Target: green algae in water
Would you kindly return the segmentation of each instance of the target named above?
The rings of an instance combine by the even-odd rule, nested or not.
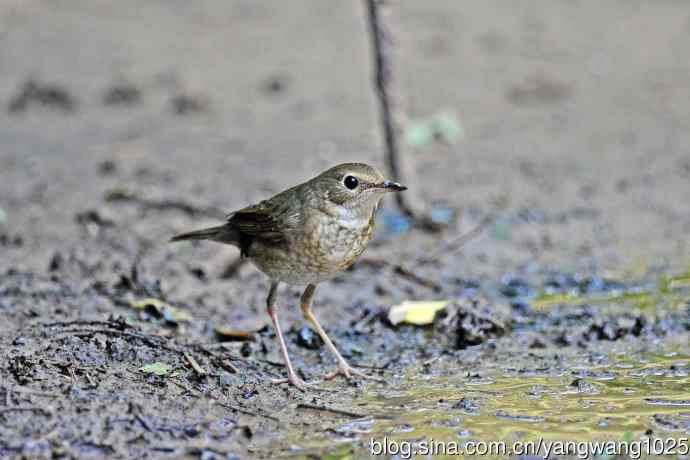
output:
[[[654,282],[645,286],[602,292],[595,292],[588,294],[582,294],[571,292],[564,292],[550,293],[542,292],[529,302],[533,309],[547,309],[556,305],[587,305],[616,304],[628,306],[640,311],[654,312],[660,309],[666,309],[675,310],[690,302],[690,271],[679,275],[663,276]]]
[[[479,379],[466,376],[442,375],[421,377],[418,369],[412,370],[396,384],[385,387],[373,386],[357,401],[372,417],[339,424],[330,429],[332,435],[309,436],[305,433],[293,433],[292,442],[301,449],[295,458],[303,458],[310,453],[318,452],[326,458],[367,458],[369,439],[403,441],[453,441],[461,445],[465,441],[535,441],[540,438],[556,441],[634,440],[644,436],[650,428],[659,437],[686,436],[690,420],[690,355],[674,353],[632,356],[611,356],[598,365],[574,367],[560,374],[534,372],[529,375],[507,371],[496,371]],[[676,422],[681,425],[681,433],[671,426]]]
[[[439,407],[439,400],[447,400],[452,393],[463,398],[476,401],[479,408],[475,413],[464,416],[462,425],[474,438],[490,440],[514,438],[518,435],[548,436],[554,439],[589,440],[595,435],[621,439],[627,432],[641,434],[649,428],[649,416],[665,412],[678,413],[678,407],[685,405],[690,411],[690,380],[688,376],[690,357],[677,355],[672,358],[653,356],[648,363],[635,365],[629,360],[619,361],[612,365],[587,368],[584,375],[593,374],[591,378],[583,377],[590,385],[586,391],[572,385],[574,377],[569,374],[558,377],[546,376],[499,375],[478,381],[447,378],[430,380],[421,385],[415,380],[406,383],[398,392],[405,390],[398,396],[385,396],[389,391],[374,395],[372,403],[387,413],[405,403],[405,411],[399,413],[401,419],[394,422],[381,421],[372,429],[381,428],[385,431],[393,431],[400,422],[415,428],[405,433],[404,437],[411,438],[434,435],[448,439],[457,438],[451,411],[451,401],[443,411],[429,409]],[[652,401],[665,401],[670,404],[651,404]]]
[[[333,419],[326,432],[306,433],[297,428],[287,436],[294,447],[292,458],[310,458],[313,453],[322,458],[369,458],[369,440],[410,441],[452,441],[461,446],[466,441],[536,441],[541,438],[548,441],[637,441],[650,431],[658,438],[686,438],[690,429],[690,356],[687,343],[681,343],[680,348],[653,353],[613,355],[594,363],[580,359],[578,364],[557,370],[522,372],[483,366],[481,379],[467,375],[457,363],[438,364],[439,369],[431,376],[416,368],[408,369],[405,375],[386,386],[368,385],[364,394],[357,398],[358,412],[367,413],[369,417],[343,423]],[[566,292],[540,295],[530,301],[533,308],[547,308],[557,305],[588,304],[621,310],[636,309],[650,315],[658,315],[688,305],[690,297],[690,271],[679,275],[662,277],[639,288],[627,288],[573,295]],[[441,455],[433,458],[459,458]]]

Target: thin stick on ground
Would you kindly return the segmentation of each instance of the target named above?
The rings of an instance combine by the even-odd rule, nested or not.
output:
[[[166,350],[175,353],[182,354],[185,352],[177,347],[166,344],[167,340],[163,337],[138,333],[126,332],[118,330],[111,330],[99,328],[95,329],[73,329],[61,331],[52,338],[57,339],[69,335],[88,338],[92,337],[96,334],[101,334],[113,336],[119,336],[125,338],[129,338],[138,340],[152,348],[157,348]]]
[[[135,328],[123,321],[111,321],[89,320],[73,320],[71,321],[62,321],[46,323],[36,323],[36,325],[44,328],[57,327],[89,326],[102,326],[120,330],[131,329]]]
[[[41,413],[47,416],[51,416],[52,412],[44,408],[39,407],[27,406],[17,406],[15,407],[8,407],[0,408],[0,415],[13,412],[28,412]]]
[[[426,253],[414,258],[408,266],[415,267],[419,265],[428,264],[436,261],[441,257],[452,253],[459,250],[467,243],[481,234],[495,219],[495,214],[490,214],[482,219],[476,226],[467,232],[459,235],[444,243],[435,251],[430,254]],[[359,264],[365,266],[370,266],[377,269],[386,268],[391,268],[394,274],[408,279],[420,285],[431,289],[437,292],[442,292],[442,286],[437,282],[419,275],[413,269],[409,269],[404,266],[386,259],[366,257],[359,260]]]
[[[208,374],[207,373],[199,364],[192,355],[187,352],[184,352],[183,355],[185,359],[189,364],[197,375],[200,377],[204,377]]]
[[[286,366],[282,363],[262,358],[256,358],[242,357],[226,353],[228,349],[228,342],[220,342],[222,343],[202,344],[190,344],[196,351],[202,351],[212,356],[217,357],[225,358],[229,360],[255,364],[260,362],[275,367],[282,368]],[[224,350],[221,356],[214,350],[219,348]]]
[[[374,59],[375,87],[380,109],[380,118],[385,144],[385,162],[393,179],[406,185],[410,190],[404,194],[395,194],[396,203],[400,210],[423,228],[430,230],[438,230],[439,226],[421,212],[423,206],[416,198],[419,190],[415,182],[414,168],[410,167],[411,158],[404,154],[400,135],[404,132],[405,116],[399,70],[399,47],[396,39],[397,23],[393,14],[392,2],[381,0],[364,0],[367,16]]]
[[[251,416],[265,418],[277,422],[281,421],[278,418],[267,414],[253,411],[234,405],[216,400],[218,405],[227,409],[240,413]]]
[[[219,218],[225,214],[222,210],[212,207],[204,207],[193,204],[183,200],[167,199],[157,199],[139,196],[134,192],[123,189],[114,189],[106,192],[105,199],[108,202],[129,202],[137,204],[146,209],[161,211],[167,211],[169,210],[181,212],[193,217],[200,216],[204,217]]]
[[[369,266],[376,269],[387,268],[391,268],[394,274],[400,276],[424,287],[429,288],[437,292],[442,291],[442,286],[438,283],[430,279],[422,277],[413,271],[399,264],[380,258],[364,258],[360,260],[359,264],[363,266]]]
[[[439,248],[430,254],[423,254],[416,259],[416,263],[422,264],[436,261],[442,256],[447,255],[460,249],[467,243],[478,236],[493,223],[496,218],[496,215],[492,213],[484,217],[475,227],[440,245]]]
[[[217,358],[216,363],[218,366],[226,370],[227,371],[234,373],[240,373],[239,369],[235,366],[228,360],[224,360],[219,358]]]
[[[344,410],[323,406],[313,404],[303,403],[299,403],[296,407],[299,409],[306,409],[318,411],[323,412],[328,412],[334,414],[348,417],[353,418],[363,418],[367,416],[355,413]]]

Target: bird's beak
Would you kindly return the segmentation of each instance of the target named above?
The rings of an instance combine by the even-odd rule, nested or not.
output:
[[[400,184],[396,182],[385,180],[380,186],[380,188],[385,189],[383,190],[394,192],[403,191],[407,190],[407,187]]]

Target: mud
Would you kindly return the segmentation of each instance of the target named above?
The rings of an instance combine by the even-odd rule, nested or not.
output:
[[[415,228],[388,203],[381,213],[377,238],[359,263],[316,291],[316,313],[346,358],[387,383],[318,379],[334,365],[324,346],[300,319],[297,288],[280,288],[281,316],[293,360],[304,379],[317,382],[307,393],[269,383],[284,371],[263,306],[269,285],[262,275],[238,260],[237,250],[212,244],[165,244],[171,234],[217,222],[226,212],[268,196],[335,163],[356,160],[382,165],[362,10],[354,4],[309,2],[214,2],[168,5],[123,1],[116,7],[77,0],[52,4],[11,2],[0,7],[0,62],[8,63],[0,77],[0,347],[0,458],[367,458],[370,439],[425,440],[609,439],[676,438],[688,436],[690,300],[690,204],[688,200],[690,100],[688,82],[688,16],[681,2],[534,2],[521,6],[500,2],[402,2],[409,111],[413,120],[434,118],[436,113],[454,114],[454,136],[436,136],[410,149],[418,164],[420,194],[436,220],[449,224],[444,234],[429,234]],[[430,326],[389,325],[387,309],[406,299],[452,301]],[[480,225],[472,240],[458,243]]]

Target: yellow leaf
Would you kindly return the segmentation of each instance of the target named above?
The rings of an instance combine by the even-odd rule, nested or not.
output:
[[[132,300],[130,303],[131,307],[137,309],[145,309],[149,308],[154,310],[157,315],[168,321],[175,323],[184,322],[188,322],[192,320],[192,316],[187,312],[172,306],[161,300],[154,298],[145,298],[138,300]]]
[[[396,325],[403,322],[408,324],[417,325],[427,325],[432,323],[437,312],[444,309],[449,302],[445,300],[439,301],[405,301],[398,305],[392,307],[389,311],[388,317],[391,324]]]
[[[152,298],[145,298],[138,300],[131,300],[130,303],[131,307],[137,309],[145,309],[148,305],[157,310],[166,305],[166,303],[158,299]]]
[[[254,337],[251,332],[234,329],[227,327],[222,326],[218,326],[214,328],[215,334],[223,341],[254,341]]]

